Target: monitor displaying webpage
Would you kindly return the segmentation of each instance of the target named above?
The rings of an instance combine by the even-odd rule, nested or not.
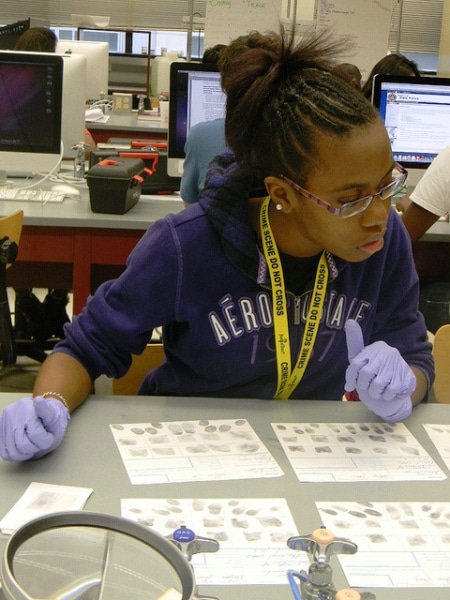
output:
[[[200,122],[213,120],[224,117],[226,98],[221,86],[220,78],[220,74],[215,72],[188,72],[188,79],[187,110],[187,133],[192,126]]]
[[[395,161],[403,163],[414,163],[428,166],[442,149],[450,144],[450,79],[447,84],[425,83],[413,79],[409,82],[381,81],[379,96],[379,112],[388,132]]]

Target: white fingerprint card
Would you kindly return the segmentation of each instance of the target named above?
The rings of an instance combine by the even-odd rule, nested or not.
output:
[[[196,581],[199,585],[235,585],[260,584],[287,585],[286,571],[290,569],[308,569],[309,563],[306,553],[292,550],[287,547],[287,538],[299,535],[288,505],[284,498],[243,498],[209,499],[205,498],[187,499],[150,499],[133,498],[121,500],[121,516],[153,529],[164,536],[171,536],[175,530],[184,525],[202,537],[211,538],[219,542],[219,550],[215,553],[200,553],[193,556],[192,560]]]
[[[124,424],[111,424],[110,427],[132,484],[141,484],[275,477],[281,476],[283,472],[246,419],[236,419],[163,422]]]
[[[447,468],[450,470],[450,425],[434,424],[424,424],[423,426],[443,460]]]
[[[403,423],[319,423],[273,423],[272,426],[299,480],[306,482],[398,481],[421,480],[441,480],[447,478],[444,473],[410,432]]]
[[[398,588],[407,587],[450,587],[450,504],[442,502],[331,502],[315,502],[324,524],[335,536],[348,538],[358,546],[358,552],[351,556],[338,556],[350,586]],[[424,598],[432,597],[432,594],[424,594]]]

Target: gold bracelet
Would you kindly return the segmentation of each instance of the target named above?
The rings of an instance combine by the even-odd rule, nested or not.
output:
[[[49,398],[53,398],[59,400],[66,408],[70,413],[70,411],[69,406],[66,399],[60,394],[56,392],[46,392],[42,394],[41,393],[41,397],[45,399]]]

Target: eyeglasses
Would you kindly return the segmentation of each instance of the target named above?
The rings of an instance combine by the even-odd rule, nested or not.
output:
[[[367,209],[375,197],[386,200],[395,195],[401,189],[405,182],[408,174],[406,169],[396,162],[392,172],[392,181],[379,189],[375,194],[362,197],[350,202],[345,203],[339,208],[334,207],[326,201],[316,196],[305,189],[282,174],[279,177],[286,182],[303,196],[311,200],[334,215],[345,219],[360,213]]]

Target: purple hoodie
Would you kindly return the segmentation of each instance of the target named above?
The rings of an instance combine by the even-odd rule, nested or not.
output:
[[[83,364],[93,378],[103,374],[118,378],[127,372],[132,355],[142,352],[154,328],[162,326],[166,360],[162,366],[149,373],[141,387],[140,394],[161,395],[273,398],[277,381],[270,281],[263,256],[258,247],[257,238],[248,220],[247,199],[251,193],[250,184],[235,164],[230,153],[218,157],[210,170],[200,202],[155,223],[143,236],[129,257],[126,270],[118,279],[104,283],[90,299],[84,309],[65,330],[66,337],[54,350],[72,355]],[[431,384],[435,376],[430,344],[426,341],[425,320],[418,311],[418,279],[413,262],[409,238],[397,214],[392,209],[388,222],[383,249],[363,262],[351,264],[327,253],[330,272],[324,311],[310,363],[292,398],[340,400],[344,391],[345,372],[348,364],[344,327],[347,318],[354,318],[361,324],[366,345],[380,339],[397,348],[408,363],[421,369]],[[287,293],[291,346],[294,363],[300,346],[313,280],[300,291]]]

